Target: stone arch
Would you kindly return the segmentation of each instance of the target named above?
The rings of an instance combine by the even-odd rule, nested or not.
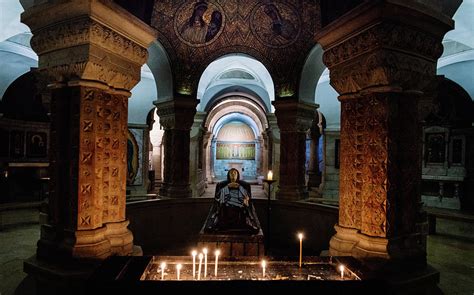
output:
[[[165,49],[159,41],[155,40],[148,48],[148,55],[149,53],[147,64],[153,74],[156,85],[156,89],[157,95],[156,100],[159,102],[173,99],[173,76],[172,74],[170,60],[167,53]]]
[[[31,33],[23,33],[11,37],[8,39],[0,43],[0,101],[10,84],[22,75],[30,71],[31,67],[38,67],[38,57],[30,47],[29,42],[32,35]]]
[[[316,98],[315,92],[320,78],[326,68],[322,60],[323,50],[319,44],[316,44],[310,52],[307,57],[301,73],[301,76],[299,84],[299,100],[312,103],[315,102]]]
[[[197,92],[197,99],[201,100],[198,109],[205,109],[208,103],[216,94],[220,93],[233,86],[240,86],[253,92],[256,92],[260,98],[264,100],[265,105],[270,109],[272,108],[271,103],[275,97],[275,91],[272,77],[265,64],[254,58],[248,55],[237,53],[233,53],[222,56],[209,63],[203,71],[200,77]],[[226,81],[216,80],[222,73],[233,69],[244,70],[253,76],[256,80],[240,79],[226,79]],[[210,96],[206,96],[206,92],[212,89]]]

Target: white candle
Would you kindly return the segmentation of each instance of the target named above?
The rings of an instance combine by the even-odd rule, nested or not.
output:
[[[339,268],[341,275],[341,279],[344,279],[344,272],[345,268],[344,265],[340,265]]]
[[[196,265],[196,259],[197,251],[195,250],[192,251],[193,263],[193,279],[195,279]]]
[[[161,280],[164,280],[164,275],[166,264],[165,262],[162,262],[160,268],[161,266]]]
[[[180,271],[182,267],[182,264],[178,264],[176,265],[177,273],[177,280],[180,280]]]
[[[272,180],[273,176],[273,174],[272,170],[269,170],[267,176],[267,180]]]
[[[216,250],[215,253],[215,277],[217,277],[218,267],[218,258],[220,254],[220,250]]]
[[[301,233],[299,233],[298,236],[300,242],[299,255],[299,266],[301,269],[302,265],[302,246],[303,234]]]
[[[203,249],[204,257],[204,278],[208,277],[207,276],[207,255],[208,251],[207,248],[205,248]]]
[[[200,280],[201,276],[201,269],[203,257],[203,254],[201,253],[199,253],[199,260],[198,275],[198,280]]]
[[[262,260],[261,264],[262,268],[262,277],[265,278],[266,262],[265,260]]]

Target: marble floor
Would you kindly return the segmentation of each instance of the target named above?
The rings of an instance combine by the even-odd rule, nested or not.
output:
[[[428,236],[428,263],[441,272],[441,281],[439,285],[445,294],[461,294],[470,295],[474,294],[474,241],[459,239],[451,237],[438,235]],[[0,232],[0,295],[10,295],[15,293],[16,286],[26,277],[22,270],[23,266],[23,259],[27,258],[33,255],[35,251],[37,241],[39,237],[39,226],[35,224],[9,226]]]

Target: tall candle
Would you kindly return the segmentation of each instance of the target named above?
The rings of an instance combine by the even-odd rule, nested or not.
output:
[[[266,262],[265,260],[262,260],[261,264],[262,268],[262,277],[265,278]]]
[[[272,180],[273,176],[273,174],[272,170],[269,170],[267,176],[267,180]]]
[[[195,279],[196,265],[196,259],[197,251],[195,250],[192,251],[193,263],[193,279]]]
[[[207,248],[205,248],[203,249],[204,257],[204,276],[206,279],[207,275],[207,255],[208,251]]]
[[[202,279],[201,278],[201,269],[203,257],[203,254],[201,253],[199,253],[199,259],[198,274],[198,280]]]
[[[215,277],[217,277],[218,267],[218,258],[220,254],[220,252],[221,251],[217,250],[215,252]]]
[[[302,246],[303,234],[301,233],[299,233],[298,236],[300,242],[299,253],[299,266],[301,269],[302,265]]]
[[[165,262],[162,262],[160,266],[161,268],[161,280],[164,280],[164,275],[166,264]]]
[[[177,273],[177,280],[180,280],[180,271],[182,267],[182,264],[178,264],[176,265]]]
[[[341,275],[341,279],[344,279],[344,272],[345,268],[344,265],[340,265],[339,268]]]

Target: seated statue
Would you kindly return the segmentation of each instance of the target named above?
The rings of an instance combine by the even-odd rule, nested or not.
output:
[[[215,196],[215,200],[205,224],[204,232],[209,233],[256,234],[259,230],[259,226],[251,200],[251,191],[250,186],[247,182],[240,180],[239,170],[232,168],[228,172],[226,181],[219,182],[216,186]]]

